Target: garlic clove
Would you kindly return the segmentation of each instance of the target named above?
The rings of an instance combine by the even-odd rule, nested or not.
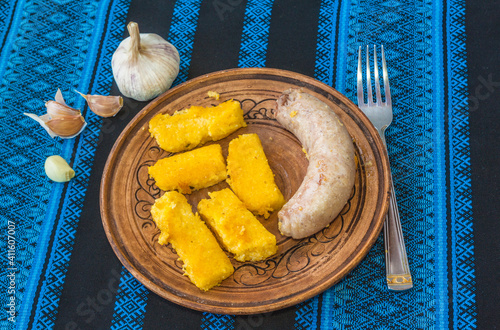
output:
[[[113,96],[91,95],[85,95],[77,91],[76,92],[86,99],[88,105],[92,112],[99,116],[104,117],[110,117],[114,116],[122,109],[123,105],[123,98],[120,96]]]
[[[30,113],[23,113],[27,116],[38,122],[47,132],[52,138],[59,137],[65,139],[73,138],[81,133],[85,127],[87,123],[81,115],[66,117],[60,117],[52,118],[47,114],[40,116]]]
[[[54,155],[47,158],[44,165],[46,175],[52,180],[56,182],[67,182],[75,176],[75,172],[69,165],[64,158],[58,155]]]
[[[45,103],[47,109],[47,113],[40,116],[30,113],[23,113],[27,116],[38,122],[47,132],[52,138],[57,136],[66,139],[72,138],[81,133],[87,124],[80,111],[66,105],[66,104],[59,88],[56,93],[54,101],[50,100]]]
[[[85,119],[80,115],[78,116],[63,116],[52,118],[44,123],[56,134],[61,137],[66,137],[66,138],[74,136],[80,132],[85,125]]]
[[[50,100],[52,101],[46,101],[45,105],[47,109],[47,113],[50,117],[67,116],[78,116],[82,113],[78,110],[70,107],[65,104]]]

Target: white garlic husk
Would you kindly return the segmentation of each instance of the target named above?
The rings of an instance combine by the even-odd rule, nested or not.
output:
[[[180,56],[176,48],[157,34],[149,33],[139,33],[138,23],[130,22],[127,27],[130,36],[121,42],[112,57],[112,69],[115,80],[120,91],[124,96],[129,97],[138,101],[148,101],[168,90],[179,73]]]

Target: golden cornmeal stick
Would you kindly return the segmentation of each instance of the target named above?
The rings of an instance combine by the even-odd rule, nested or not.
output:
[[[165,244],[170,243],[175,250],[183,264],[183,268],[185,273],[194,284],[202,290],[206,291],[219,284],[233,273],[234,269],[228,257],[219,245],[216,239],[206,225],[200,218],[198,214],[194,214],[185,196],[175,191],[171,191],[164,194],[161,198],[157,199],[151,209],[151,213],[154,221],[161,232],[159,239],[159,244]]]
[[[208,187],[226,179],[227,175],[225,162],[221,150],[221,146],[217,144],[207,146],[158,160],[155,165],[148,167],[148,174],[156,181],[156,185],[161,189],[166,191],[173,190],[188,194],[193,191]]]
[[[225,249],[234,254],[234,258],[240,262],[249,261],[260,261],[265,259],[277,252],[276,237],[268,231],[250,211],[245,206],[229,188],[209,193],[210,199],[202,199],[198,205],[198,211],[202,217],[214,232]]]
[[[157,114],[149,121],[149,131],[160,147],[169,152],[178,152],[192,149],[206,142],[219,140],[227,136],[241,127],[246,127],[241,106],[238,101],[228,100],[216,106],[210,107],[195,106],[176,112],[171,115],[167,114]]]
[[[228,183],[234,192],[250,211],[254,213],[268,218],[272,211],[280,209],[285,202],[284,197],[275,182],[273,173],[269,165],[260,140],[257,134],[244,134],[232,140],[229,144],[227,161]]]

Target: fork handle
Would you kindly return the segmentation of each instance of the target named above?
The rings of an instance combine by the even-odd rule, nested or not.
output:
[[[398,207],[391,172],[390,175],[390,190],[389,209],[384,224],[384,239],[386,263],[386,277],[388,288],[391,290],[403,291],[413,287],[413,283],[409,267],[407,255],[402,230]],[[379,130],[379,134],[382,139],[384,146],[387,148],[385,137],[385,127]]]
[[[391,176],[390,198],[388,211],[384,225],[384,239],[386,262],[386,275],[388,287],[391,290],[396,290],[400,291],[409,289],[413,287],[412,279],[409,267],[407,255],[402,231],[399,213],[392,180]]]

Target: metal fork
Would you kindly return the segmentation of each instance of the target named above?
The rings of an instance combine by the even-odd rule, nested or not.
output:
[[[394,191],[394,188],[391,175],[391,189],[389,209],[384,224],[384,235],[386,262],[386,275],[388,288],[392,290],[406,290],[412,288],[413,284],[408,262],[407,255],[402,232],[400,218]],[[381,46],[382,65],[385,96],[385,102],[382,101],[378,69],[376,45],[374,48],[374,75],[376,99],[375,104],[373,101],[369,55],[369,46],[367,46],[366,57],[367,103],[364,102],[361,50],[359,46],[358,59],[357,84],[358,106],[370,120],[377,130],[386,148],[385,132],[386,128],[391,124],[393,117],[391,98],[388,76],[383,46]]]

